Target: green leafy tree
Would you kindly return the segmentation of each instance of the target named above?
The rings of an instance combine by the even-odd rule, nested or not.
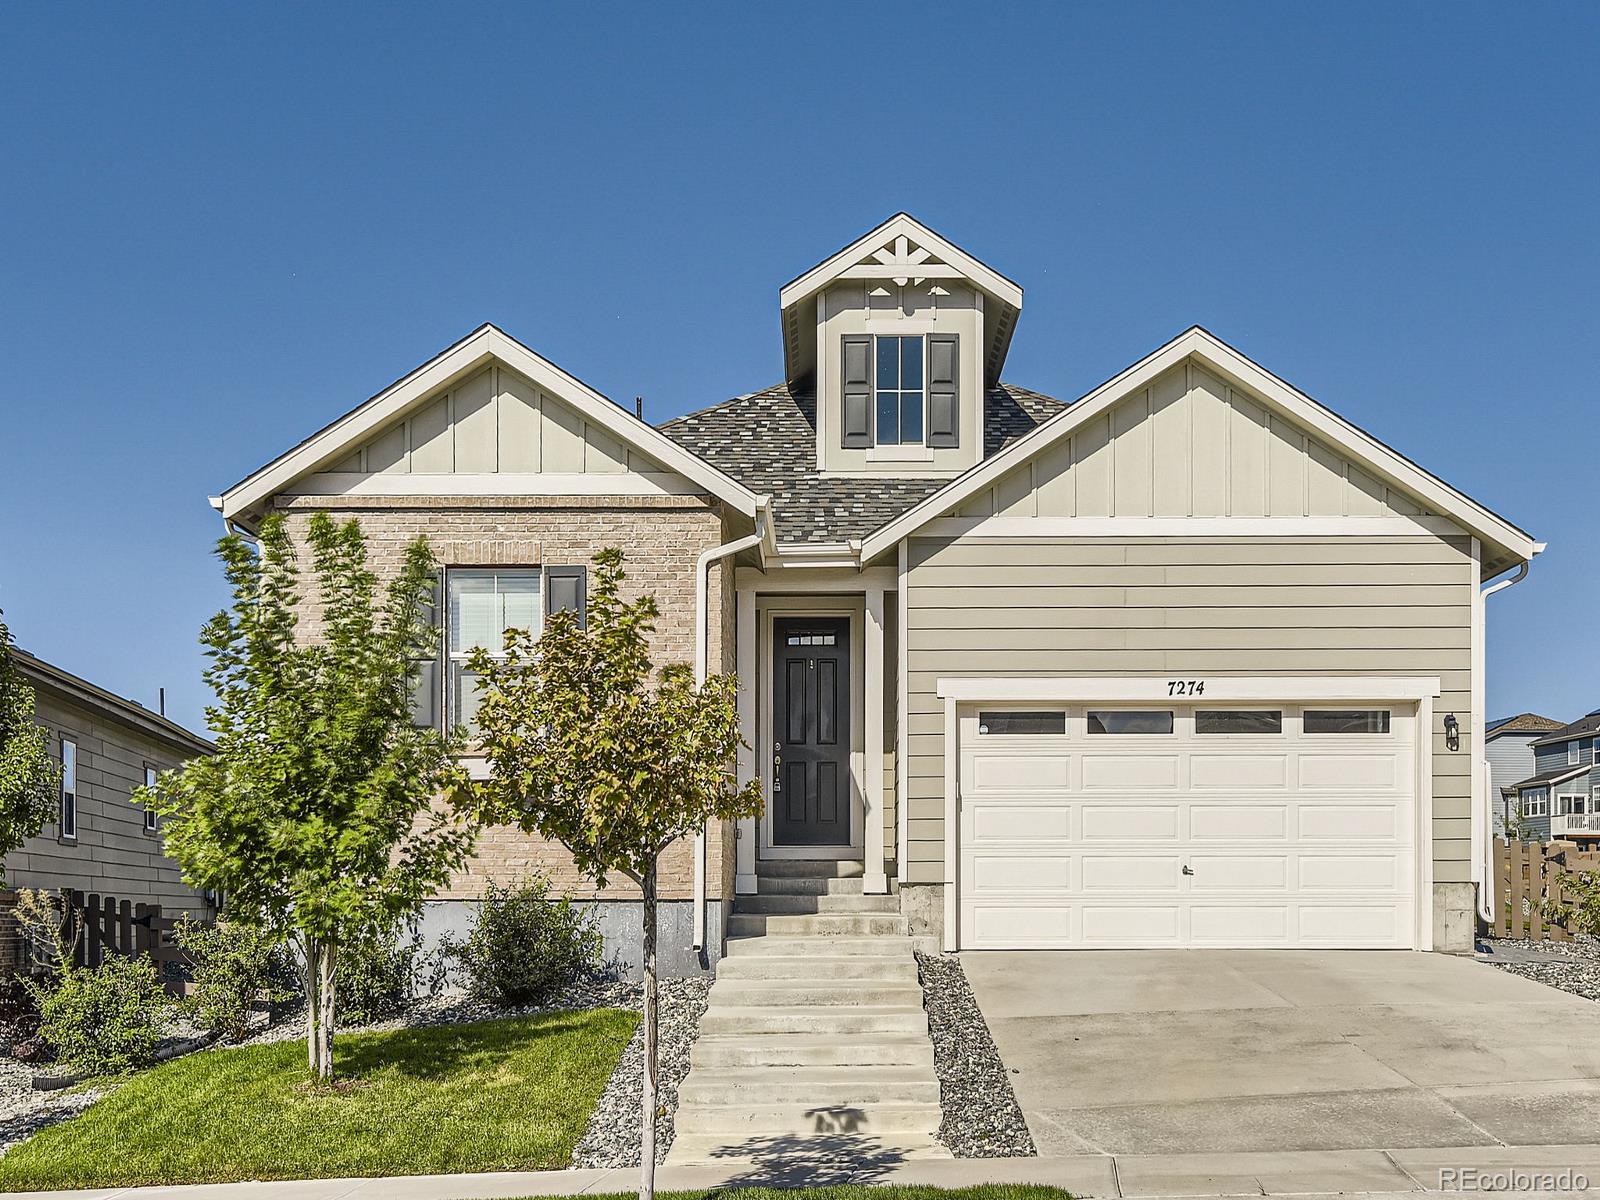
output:
[[[222,539],[217,550],[234,593],[232,606],[208,622],[201,635],[210,663],[204,676],[218,698],[206,713],[217,751],[160,776],[152,793],[135,795],[162,815],[166,849],[181,865],[188,883],[224,892],[232,918],[283,931],[301,958],[308,1008],[308,1061],[317,1079],[331,1078],[339,948],[369,940],[414,910],[467,861],[474,829],[462,813],[435,801],[459,788],[452,738],[412,724],[409,702],[418,661],[433,654],[427,609],[434,601],[435,564],[424,540],[411,543],[384,597],[366,561],[366,543],[355,520],[340,525],[321,513],[310,521],[306,537],[314,567],[319,633],[300,637],[302,608],[296,552],[280,515],[262,521],[257,549],[235,534]]]
[[[657,1095],[657,884],[659,856],[667,846],[702,829],[709,819],[730,820],[752,815],[762,806],[758,784],[737,787],[732,768],[740,740],[734,676],[715,676],[696,687],[690,668],[676,664],[655,670],[647,644],[659,611],[653,596],[622,601],[623,554],[612,548],[599,553],[586,627],[570,611],[552,615],[537,641],[525,631],[508,631],[504,657],[477,652],[471,666],[483,679],[477,719],[491,776],[476,786],[483,820],[517,825],[564,844],[579,868],[603,886],[616,873],[637,884],[643,898],[646,1068],[642,1105],[641,1200],[653,1197]]]
[[[13,639],[4,621],[0,619],[0,857],[20,847],[27,838],[38,835],[55,814],[59,772],[49,753],[47,731],[35,721],[36,699],[34,690],[22,677],[12,658]]]

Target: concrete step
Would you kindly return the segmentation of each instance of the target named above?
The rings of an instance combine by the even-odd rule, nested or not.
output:
[[[940,1086],[931,1069],[909,1066],[859,1067],[813,1066],[720,1070],[694,1070],[679,1088],[680,1111],[689,1106],[726,1107],[786,1107],[802,1097],[809,1107],[838,1108],[886,1105],[939,1105]]]
[[[674,1130],[689,1136],[717,1133],[736,1143],[740,1134],[778,1134],[792,1136],[843,1134],[890,1136],[898,1133],[919,1134],[931,1138],[943,1119],[938,1101],[930,1103],[843,1104],[833,1107],[797,1103],[779,1104],[696,1104],[680,1106],[674,1118]]]
[[[722,981],[762,979],[808,982],[821,979],[842,981],[863,980],[917,984],[919,979],[916,963],[909,953],[887,956],[863,954],[851,955],[796,954],[792,955],[754,954],[724,957],[717,966],[717,980]],[[826,939],[830,943],[841,939]]]
[[[898,897],[889,895],[810,895],[759,894],[738,896],[734,902],[734,913],[770,914],[861,913],[896,913],[900,911]]]
[[[908,931],[906,917],[897,913],[857,914],[845,913],[824,913],[805,915],[766,915],[735,912],[728,918],[728,931],[731,936],[758,935],[770,934],[775,935],[868,936],[880,934],[906,936]]]
[[[931,1137],[909,1132],[880,1137],[872,1135],[814,1135],[801,1138],[755,1134],[745,1136],[722,1134],[676,1136],[666,1161],[671,1165],[715,1165],[721,1167],[753,1166],[768,1170],[790,1164],[806,1168],[806,1173],[825,1172],[836,1163],[890,1164],[903,1161],[952,1159],[950,1151]]]
[[[714,982],[709,994],[709,1012],[724,1006],[745,1007],[761,1006],[838,1008],[842,1006],[903,1007],[920,1007],[923,1000],[922,989],[917,981],[834,980],[814,977],[811,981],[760,979],[730,979],[723,977]]]
[[[894,936],[881,934],[873,936],[845,936],[765,935],[756,932],[746,935],[732,933],[726,944],[724,963],[736,958],[777,956],[790,957],[802,956],[831,958],[840,956],[912,959],[913,945],[909,936]]]
[[[702,1069],[715,1070],[735,1068],[836,1066],[850,1068],[889,1066],[908,1066],[933,1071],[933,1050],[926,1031],[910,1034],[887,1034],[846,1038],[825,1034],[778,1034],[711,1036],[702,1033],[691,1048],[691,1076]]]
[[[785,877],[758,876],[757,883],[759,895],[863,895],[864,881],[861,877],[842,878],[824,877]]]
[[[757,879],[786,877],[827,878],[861,877],[864,873],[864,863],[859,860],[806,859],[768,859],[757,862]]]
[[[702,1036],[791,1034],[839,1036],[886,1033],[928,1035],[927,1015],[919,1005],[835,1007],[790,1007],[771,1005],[719,1005],[709,1008],[702,1018],[700,1028]]]

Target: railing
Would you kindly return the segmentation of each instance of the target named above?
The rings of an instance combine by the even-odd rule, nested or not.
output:
[[[1552,836],[1576,834],[1593,834],[1600,835],[1600,812],[1557,814],[1550,818]]]
[[[1546,917],[1547,906],[1557,907],[1570,900],[1562,884],[1563,872],[1600,872],[1600,854],[1580,850],[1570,842],[1537,843],[1496,839],[1495,854],[1498,878],[1496,882],[1497,917],[1493,932],[1498,937],[1562,940],[1570,940],[1571,933],[1561,925],[1552,923]]]

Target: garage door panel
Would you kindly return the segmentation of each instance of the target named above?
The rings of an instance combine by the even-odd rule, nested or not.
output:
[[[1118,805],[1084,803],[1082,807],[1082,839],[1087,842],[1102,841],[1141,841],[1156,840],[1173,841],[1178,840],[1180,828],[1180,808],[1172,804]]]
[[[1072,708],[1064,733],[1006,736],[1003,744],[977,736],[975,714],[961,713],[958,919],[960,944],[974,948],[1303,947],[1391,948],[1413,944],[1417,883],[1414,721],[1408,714],[1393,712],[1390,734],[1303,734],[1298,704],[1259,702],[1254,707],[1283,709],[1282,733],[1197,733],[1192,705],[1175,705],[1172,735],[1087,734],[1087,705]]]

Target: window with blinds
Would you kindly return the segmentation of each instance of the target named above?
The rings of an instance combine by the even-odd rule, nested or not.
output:
[[[503,651],[506,631],[513,629],[527,630],[536,638],[542,631],[541,572],[537,568],[491,570],[451,570],[447,572],[446,638],[448,662],[447,690],[451,724],[464,726],[470,734],[476,733],[475,715],[478,702],[477,676],[467,668],[467,658],[479,647],[498,657]]]

